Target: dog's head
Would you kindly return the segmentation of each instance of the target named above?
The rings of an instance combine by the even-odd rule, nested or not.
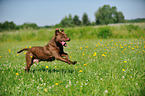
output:
[[[63,44],[61,45],[66,47],[67,46],[66,41],[70,41],[70,37],[69,39],[66,34],[65,34],[63,29],[60,29],[60,30],[57,28],[56,27],[55,34],[55,41],[58,43]]]

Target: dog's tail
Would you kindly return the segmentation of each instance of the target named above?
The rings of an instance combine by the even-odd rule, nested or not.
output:
[[[27,52],[29,49],[30,48],[25,48],[21,50],[16,53],[21,53],[21,52],[26,50]]]

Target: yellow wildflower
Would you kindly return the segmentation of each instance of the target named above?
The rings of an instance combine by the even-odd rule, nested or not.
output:
[[[57,68],[57,66],[54,67]]]
[[[82,50],[82,47],[79,48]]]
[[[58,85],[58,83],[55,83],[55,85]]]
[[[106,57],[104,56],[106,55],[102,54],[103,57]]]
[[[2,57],[1,55],[0,58]]]
[[[31,48],[31,46],[28,47]]]
[[[85,67],[87,64],[84,64]]]
[[[82,72],[82,70],[78,71],[81,72]]]
[[[96,52],[94,52],[93,56],[96,56]]]
[[[85,47],[88,48],[88,46]]]
[[[10,54],[11,52],[10,48],[9,50],[8,50]]]
[[[48,92],[46,88],[44,89],[46,93],[47,92]]]
[[[19,54],[16,55],[19,56]]]
[[[124,61],[125,64],[127,61]]]
[[[48,66],[45,67],[48,68]]]
[[[123,48],[123,46],[119,47],[122,48]]]
[[[125,69],[122,69],[122,71],[125,71]]]
[[[97,43],[96,45],[95,43],[96,47],[98,47]]]
[[[19,75],[19,73],[16,73],[16,75]]]

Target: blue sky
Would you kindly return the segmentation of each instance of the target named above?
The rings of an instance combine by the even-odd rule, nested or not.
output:
[[[118,11],[124,12],[123,13],[126,19],[145,18],[145,0],[0,0],[0,22],[11,21],[12,21],[18,25],[20,25],[26,22],[29,23],[35,23],[40,26],[50,25],[54,25],[60,23],[61,19],[62,19],[70,14],[73,16],[76,15],[78,15],[80,19],[81,19],[84,12],[86,12],[87,13],[89,18],[91,21],[95,21],[95,17],[94,14],[98,9],[98,8],[104,6],[102,5],[108,4],[111,6],[116,6]]]

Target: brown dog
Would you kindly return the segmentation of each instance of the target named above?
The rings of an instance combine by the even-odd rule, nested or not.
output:
[[[62,28],[60,32],[58,28],[55,31],[55,36],[50,40],[48,44],[43,47],[38,46],[30,48],[29,50],[29,48],[25,48],[17,52],[17,53],[21,53],[22,51],[27,50],[28,52],[26,54],[26,62],[27,66],[25,68],[26,71],[28,72],[31,66],[34,62],[38,62],[37,63],[41,61],[54,61],[55,59],[65,62],[69,64],[73,64],[73,65],[77,63],[77,61],[72,62],[72,61],[69,60],[68,55],[68,54],[63,51],[63,46],[67,46],[66,41],[70,41],[70,37],[69,39],[66,34],[65,34],[63,29]],[[63,56],[67,57],[65,58],[61,57]]]

